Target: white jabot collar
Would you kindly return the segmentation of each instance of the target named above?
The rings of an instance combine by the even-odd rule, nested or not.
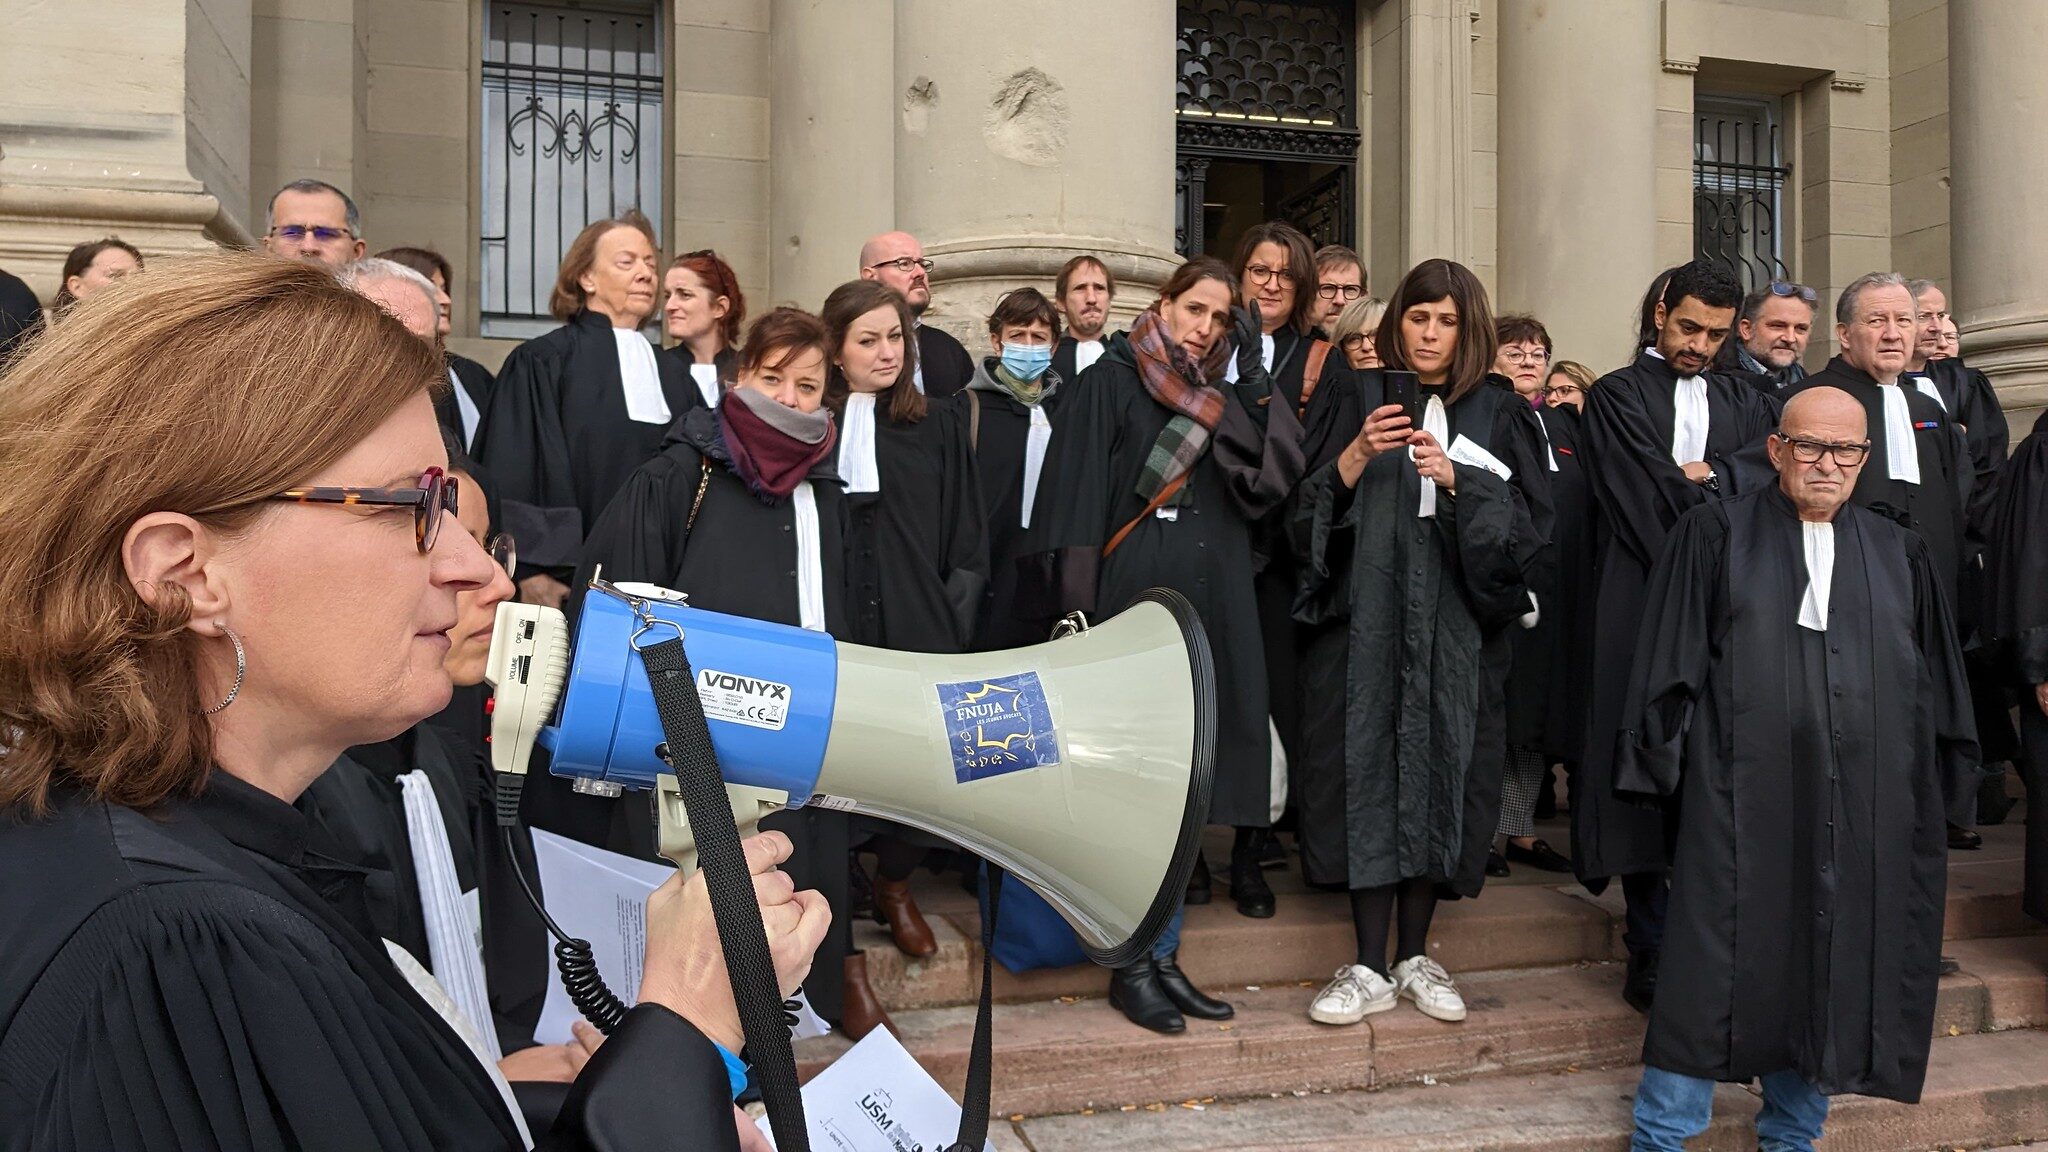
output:
[[[1029,529],[1044,460],[1052,432],[1052,427],[1042,404],[1032,404],[1030,408],[1022,483],[1020,527]]]
[[[849,493],[877,493],[881,487],[876,459],[876,422],[875,407],[877,394],[855,392],[848,394],[840,432],[839,475]]]
[[[637,330],[613,328],[625,403],[629,418],[637,422],[667,425],[672,421],[672,415],[661,387],[658,368],[652,345]]]
[[[480,418],[480,412],[474,400],[470,397],[454,369],[450,367],[447,371],[460,422],[462,445],[466,451],[471,450]]]
[[[821,565],[820,522],[815,495],[810,480],[799,482],[792,494],[797,551],[797,584],[800,628],[821,632],[826,631],[826,624]]]
[[[692,363],[690,373],[706,405],[710,407],[717,407],[720,401],[721,389],[716,363]]]
[[[1075,366],[1077,375],[1092,366],[1102,355],[1105,350],[1105,342],[1100,339],[1082,341],[1076,340],[1075,351]]]
[[[1947,412],[1946,403],[1930,374],[1915,374],[1912,378],[1917,390],[1939,404],[1945,413]]]
[[[1447,412],[1441,398],[1432,394],[1427,398],[1423,427],[1441,446],[1446,445],[1449,439]],[[1421,478],[1421,492],[1417,518],[1433,517],[1436,512],[1437,484],[1426,476]],[[1414,448],[1408,450],[1410,461],[1414,459]]]
[[[1797,622],[1801,627],[1820,632],[1827,630],[1835,554],[1834,525],[1830,522],[1801,521],[1805,567],[1808,579],[1801,603]]]
[[[1887,384],[1879,383],[1883,399],[1888,475],[1890,479],[1917,485],[1921,483],[1917,446],[1909,404],[1904,388],[1898,383]]]
[[[1261,338],[1262,364],[1268,372],[1272,371],[1276,354],[1276,340],[1274,334],[1262,333]],[[1236,357],[1233,355],[1226,358],[1224,376],[1226,382],[1235,383],[1237,379]]]
[[[1673,393],[1675,413],[1671,451],[1674,463],[1682,465],[1705,460],[1710,419],[1706,380],[1700,376],[1680,377],[1675,383]]]

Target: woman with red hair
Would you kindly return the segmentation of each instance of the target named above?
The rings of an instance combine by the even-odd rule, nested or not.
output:
[[[733,269],[715,252],[708,249],[684,254],[671,263],[663,279],[662,310],[666,335],[677,343],[661,352],[662,359],[670,361],[694,384],[694,393],[685,400],[685,410],[700,406],[716,407],[730,381],[746,305]]]

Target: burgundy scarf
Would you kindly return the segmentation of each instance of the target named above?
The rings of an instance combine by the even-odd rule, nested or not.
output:
[[[748,388],[730,388],[719,404],[719,425],[736,474],[763,501],[779,501],[788,497],[818,463],[830,454],[836,441],[836,429],[828,412],[801,413]]]

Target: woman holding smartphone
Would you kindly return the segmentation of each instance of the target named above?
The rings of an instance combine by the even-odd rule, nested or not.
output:
[[[1350,893],[1359,956],[1314,998],[1311,1019],[1349,1025],[1410,998],[1423,1013],[1444,1021],[1462,1021],[1467,1010],[1450,977],[1427,953],[1427,935],[1439,895],[1475,896],[1483,883],[1486,852],[1497,820],[1505,735],[1509,630],[1535,608],[1526,576],[1547,536],[1550,514],[1542,440],[1530,408],[1510,391],[1484,383],[1495,356],[1494,325],[1483,286],[1467,268],[1439,258],[1418,264],[1397,286],[1374,342],[1386,367],[1359,373],[1354,386],[1316,392],[1305,438],[1310,472],[1299,490],[1294,530],[1304,561],[1295,617],[1310,628],[1300,662],[1305,704],[1300,806],[1305,874],[1313,883],[1342,884]],[[1399,923],[1393,964],[1387,963],[1390,921]]]

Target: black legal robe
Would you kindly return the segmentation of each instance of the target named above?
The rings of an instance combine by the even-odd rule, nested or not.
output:
[[[1071,382],[1077,381],[1082,371],[1078,366],[1077,353],[1078,341],[1070,334],[1063,334],[1056,343],[1051,369],[1061,380]],[[1100,338],[1106,347],[1109,340],[1113,339],[1115,334],[1104,332]]]
[[[1781,392],[1784,401],[1809,388],[1829,386],[1841,389],[1859,401],[1865,409],[1870,450],[1851,497],[1858,506],[1879,509],[1915,530],[1926,542],[1949,605],[1955,603],[1964,554],[1964,516],[1972,481],[1971,465],[1962,435],[1941,404],[1919,392],[1909,379],[1900,381],[1912,421],[1921,480],[1916,484],[1891,479],[1887,468],[1888,438],[1884,414],[1884,386],[1837,355],[1823,370]]]
[[[1572,854],[1577,876],[1597,891],[1611,877],[1662,871],[1669,859],[1667,820],[1659,811],[1617,801],[1613,794],[1613,754],[1649,571],[1660,557],[1671,526],[1691,508],[1775,483],[1775,475],[1756,454],[1775,425],[1782,402],[1728,377],[1706,374],[1709,418],[1705,460],[1717,471],[1718,493],[1688,479],[1671,453],[1676,413],[1676,372],[1663,360],[1644,351],[1629,366],[1603,376],[1587,394],[1581,462],[1594,504],[1593,536],[1598,568],[1597,593],[1589,605],[1593,647],[1589,713],[1583,760],[1571,785]]]
[[[522,577],[539,571],[563,578],[576,566],[585,537],[628,476],[662,449],[670,422],[690,409],[697,387],[672,359],[655,358],[671,421],[642,423],[628,416],[615,338],[607,316],[585,309],[562,327],[515,348],[501,367],[491,406],[478,430],[472,455],[490,471],[506,516],[500,527],[517,539]]]
[[[633,473],[591,533],[575,586],[581,589],[598,566],[607,580],[648,582],[687,593],[692,607],[801,627],[794,496],[768,503],[753,493],[732,469],[714,409],[699,407],[677,420],[664,451]],[[796,850],[784,867],[801,888],[815,888],[827,896],[837,922],[819,950],[805,988],[815,1009],[835,1022],[840,1017],[842,964],[851,939],[846,921],[848,832],[845,814],[806,808],[769,817],[761,827],[787,832]],[[543,777],[530,774],[523,813],[531,824],[626,854],[658,860],[656,834],[646,796],[629,793],[614,800],[574,795],[567,781],[549,775],[537,798],[535,784]],[[827,633],[848,636],[845,584],[848,526],[847,501],[828,454],[808,475],[819,519],[819,559]],[[694,525],[685,529],[708,461],[710,477]]]
[[[1983,372],[1968,366],[1961,359],[1951,358],[1930,362],[1922,374],[1932,377],[1948,414],[1962,432],[1972,472],[1970,511],[1975,521],[1983,505],[1989,502],[1999,472],[2006,462],[2010,447],[2010,428],[1994,386]]]
[[[549,952],[551,940],[512,870],[515,866],[540,890],[530,833],[523,825],[515,829],[509,843],[497,822],[492,796],[495,785],[488,741],[490,686],[483,684],[454,687],[449,706],[426,721],[461,771],[467,771],[475,789],[470,831],[476,850],[487,984],[503,1051],[510,1052],[531,1044],[553,965]]]
[[[494,1027],[506,1054],[531,1046],[546,985],[546,933],[512,873],[489,800],[487,776],[476,745],[460,743],[429,722],[386,742],[352,748],[301,794],[294,806],[316,825],[336,859],[364,870],[360,891],[364,915],[378,936],[401,946],[424,966],[434,970],[399,776],[422,771],[431,784],[448,838],[458,885],[463,893],[476,892],[487,987],[494,1019],[475,1024]],[[517,840],[528,879],[539,882],[524,829]],[[472,694],[468,698],[482,720],[481,706]]]
[[[44,318],[40,302],[32,290],[19,278],[0,269],[0,368],[17,347],[24,344],[44,327]]]
[[[1301,661],[1305,708],[1299,815],[1305,874],[1310,881],[1370,889],[1417,877],[1435,880],[1454,896],[1477,896],[1498,815],[1504,762],[1509,632],[1531,607],[1529,579],[1550,527],[1550,497],[1540,429],[1528,404],[1507,388],[1483,382],[1446,407],[1450,446],[1462,437],[1491,455],[1511,473],[1506,479],[1479,465],[1455,463],[1456,495],[1438,489],[1434,517],[1418,516],[1423,482],[1404,449],[1381,453],[1368,463],[1352,489],[1344,486],[1335,459],[1388,396],[1383,372],[1358,372],[1355,386],[1319,391],[1312,403],[1308,436],[1312,454],[1329,461],[1301,483],[1293,527],[1304,554],[1294,616],[1314,628]]]
[[[1571,407],[1548,407],[1534,410],[1549,449],[1542,467],[1555,463],[1556,471],[1547,471],[1554,520],[1548,543],[1539,555],[1532,586],[1542,608],[1535,628],[1511,630],[1513,660],[1507,692],[1509,744],[1541,750],[1550,760],[1576,764],[1583,756],[1593,645],[1586,617],[1597,574],[1591,537],[1591,502],[1579,453],[1583,432],[1580,414]]]
[[[914,329],[918,346],[918,365],[925,395],[937,398],[949,397],[964,389],[975,371],[973,358],[958,340],[943,330],[928,324],[920,324]]]
[[[1302,626],[1292,617],[1293,601],[1300,579],[1298,562],[1290,542],[1289,523],[1294,511],[1291,498],[1262,519],[1255,530],[1255,580],[1267,677],[1269,714],[1291,767],[1301,756],[1301,729],[1304,706],[1302,688],[1298,678]],[[1272,403],[1285,403],[1305,422],[1305,398],[1325,387],[1355,387],[1348,363],[1339,351],[1329,348],[1315,382],[1305,380],[1310,350],[1323,340],[1284,328],[1276,332],[1274,362],[1271,369]]]
[[[1648,1065],[1703,1078],[1735,1082],[1789,1067],[1827,1094],[1856,1093],[1913,1102],[1920,1094],[1933,1027],[1946,892],[1946,810],[1973,782],[1976,749],[1964,674],[1944,589],[1924,541],[1882,516],[1845,504],[1832,523],[1835,556],[1825,632],[1798,624],[1807,571],[1801,524],[1789,499],[1773,487],[1696,509],[1676,524],[1648,589],[1617,755],[1616,786],[1627,793],[1676,799],[1681,811],[1660,982],[1642,1058]]]
[[[1022,595],[1019,566],[1038,550],[1022,521],[1026,459],[1031,409],[1000,388],[971,387],[961,393],[978,490],[982,499],[989,560],[989,580],[978,607],[971,648],[976,651],[995,651],[1038,644],[1047,641],[1057,618],[1055,607]],[[1065,399],[1077,386],[1073,378],[1051,370],[1042,382],[1044,389],[1038,405],[1056,428]],[[1049,515],[1054,486],[1050,480],[1051,457],[1049,444],[1034,491],[1033,517],[1041,526]],[[993,356],[978,364],[976,379],[993,380]]]
[[[431,971],[433,966],[399,777],[415,770],[426,773],[446,828],[458,885],[464,894],[478,889],[479,877],[472,815],[479,801],[477,776],[469,764],[458,766],[436,732],[417,726],[391,741],[350,749],[300,795],[294,806],[319,828],[339,860],[366,869],[362,887],[368,919],[379,937],[399,945]]]
[[[437,423],[467,452],[475,447],[474,440],[480,438],[483,420],[490,409],[491,398],[496,386],[496,377],[481,363],[455,353],[445,353],[446,362],[455,379],[455,385],[446,391],[436,391],[433,402]],[[470,400],[478,413],[477,436],[465,437],[459,408],[453,387],[459,387]]]
[[[1299,429],[1291,407],[1266,405],[1262,421],[1229,384],[1224,416],[1174,502],[1140,519],[1147,502],[1136,487],[1144,462],[1172,414],[1144,389],[1129,341],[1120,335],[1064,401],[1045,463],[1045,481],[1033,517],[1041,554],[1029,558],[1028,582],[1059,614],[1079,610],[1098,621],[1113,617],[1150,587],[1172,588],[1188,598],[1205,627],[1216,671],[1218,715],[1210,823],[1264,828],[1270,823],[1271,762],[1266,679],[1253,578],[1254,525],[1283,501],[1300,475]],[[1109,558],[1100,551],[1124,525],[1137,525]]]
[[[672,415],[678,420],[690,409],[711,406],[706,404],[699,386],[691,371],[695,364],[694,358],[687,346],[681,344],[657,350],[656,357],[665,383],[671,371],[686,385],[686,396],[681,407],[672,406]],[[721,398],[736,376],[739,353],[737,348],[728,347],[715,356],[713,361],[721,384],[717,395]]]
[[[0,1149],[166,1149],[456,1152],[520,1148],[513,1117],[478,1058],[402,977],[362,921],[346,916],[326,893],[361,876],[315,853],[309,821],[283,801],[217,771],[201,795],[141,813],[64,792],[44,819],[13,809],[0,814],[0,875],[61,877],[62,882],[0,884]],[[551,1133],[534,1133],[541,1149],[737,1148],[725,1070],[713,1044],[673,1012],[650,1004],[633,1009],[582,1072]]]
[[[876,459],[880,491],[847,494],[847,641],[900,651],[944,653],[967,651],[988,582],[989,562],[982,501],[966,424],[966,398],[957,396],[929,401],[926,417],[916,422],[898,422],[889,415],[885,398],[875,405]]]
[[[2044,413],[2011,455],[1987,509],[1984,612],[1985,666],[1994,672],[1997,682],[2015,696],[2026,739],[2015,761],[2022,772],[2027,798],[2025,886],[2023,905],[2029,915],[2048,924],[2048,717],[2042,716],[2034,688],[2048,681],[2048,413]]]

